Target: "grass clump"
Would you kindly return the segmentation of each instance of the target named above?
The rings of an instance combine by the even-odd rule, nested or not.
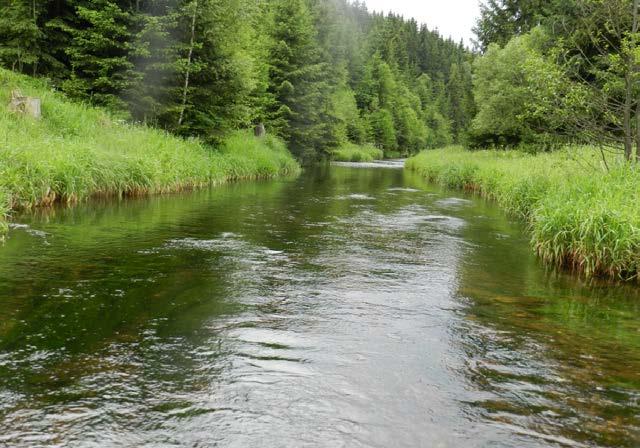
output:
[[[445,186],[473,191],[496,201],[507,211],[524,219],[530,224],[533,248],[546,263],[560,267],[566,267],[590,277],[600,276],[630,280],[640,280],[640,210],[637,206],[640,196],[640,169],[612,158],[608,162],[612,170],[606,171],[599,163],[600,154],[591,148],[568,148],[560,152],[531,155],[515,152],[480,151],[468,152],[458,146],[421,153],[407,161],[406,168],[416,171],[433,182]]]
[[[251,132],[239,131],[230,135],[221,147],[215,149],[207,146],[197,139],[182,139],[157,129],[117,121],[103,110],[71,102],[52,90],[43,82],[0,69],[0,214],[5,217],[10,210],[50,205],[55,202],[73,203],[97,195],[120,196],[170,192],[201,187],[232,180],[266,178],[295,173],[300,167],[287,150],[283,142],[272,136],[261,139],[254,137]],[[38,120],[8,112],[7,106],[11,90],[19,87],[23,94],[42,98],[42,119]]]
[[[332,152],[331,156],[332,160],[348,162],[370,162],[383,159],[384,155],[383,151],[370,144],[363,145],[359,145],[351,143],[347,143]]]

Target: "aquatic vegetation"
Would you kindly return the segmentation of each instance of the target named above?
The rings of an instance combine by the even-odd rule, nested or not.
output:
[[[406,168],[417,172],[433,182],[447,187],[462,188],[497,201],[505,210],[529,222],[534,250],[548,264],[571,269],[588,277],[600,276],[638,281],[640,272],[640,211],[637,206],[640,196],[640,169],[609,156],[609,172],[605,169],[599,153],[591,148],[568,148],[559,152],[530,155],[518,152],[488,151],[469,152],[458,146],[423,152],[407,161]]]
[[[2,70],[0,74],[0,104],[8,104],[10,91],[18,86],[24,94],[42,98],[42,119],[38,120],[8,112],[7,107],[0,107],[0,212],[4,217],[10,210],[46,206],[56,202],[74,203],[96,195],[123,196],[170,192],[201,187],[233,180],[253,178],[266,178],[298,172],[299,166],[287,150],[283,142],[274,137],[257,138],[247,131],[238,131],[231,134],[219,148],[211,148],[198,139],[182,139],[161,130],[119,121],[103,110],[68,101],[61,95],[53,91],[43,82]]]
[[[357,145],[352,143],[348,143],[335,150],[331,154],[331,158],[336,161],[355,162],[369,162],[383,159],[384,155],[383,151],[370,144],[362,145]]]

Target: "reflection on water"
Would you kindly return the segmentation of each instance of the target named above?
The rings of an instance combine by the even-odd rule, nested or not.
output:
[[[295,180],[233,185],[197,193],[55,210],[18,220],[0,254],[0,446],[355,446],[532,447],[555,446],[638,446],[640,442],[640,302],[636,288],[596,284],[586,285],[565,275],[546,272],[530,254],[526,233],[488,203],[430,187],[403,170],[348,165],[319,169]]]

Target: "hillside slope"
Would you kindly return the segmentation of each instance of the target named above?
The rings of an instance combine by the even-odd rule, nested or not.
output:
[[[231,135],[220,148],[210,148],[197,139],[182,139],[157,129],[117,121],[104,110],[72,102],[54,91],[41,81],[0,69],[0,212],[5,218],[11,210],[51,205],[55,202],[77,202],[96,195],[121,196],[168,192],[200,187],[232,180],[256,178],[266,178],[295,173],[300,167],[287,150],[283,142],[273,137],[258,140],[250,132],[239,131]],[[11,92],[18,88],[23,95],[39,97],[42,101],[42,116],[39,120],[10,112],[8,106]]]

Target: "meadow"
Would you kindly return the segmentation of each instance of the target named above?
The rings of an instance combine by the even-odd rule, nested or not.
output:
[[[545,263],[575,271],[585,276],[638,281],[640,272],[640,210],[637,205],[640,198],[640,171],[637,166],[626,163],[616,156],[608,155],[606,166],[598,150],[588,147],[569,147],[561,151],[531,155],[515,151],[469,151],[459,147],[449,147],[442,149],[422,152],[407,161],[406,168],[417,172],[432,182],[451,188],[460,188],[494,200],[509,213],[521,218],[529,224],[533,248]]]
[[[5,218],[14,210],[46,206],[56,203],[74,203],[95,196],[110,196],[119,197],[157,193],[165,193],[203,187],[233,180],[267,178],[297,173],[301,169],[282,141],[272,136],[259,139],[250,131],[237,131],[226,138],[219,147],[213,148],[196,139],[183,139],[143,125],[127,123],[116,119],[104,110],[72,102],[50,88],[42,81],[0,70],[0,171],[0,214]],[[34,96],[42,99],[42,119],[37,119],[10,112],[5,105],[9,103],[11,92],[18,88],[23,95]],[[7,225],[5,219],[0,221],[0,233]]]

